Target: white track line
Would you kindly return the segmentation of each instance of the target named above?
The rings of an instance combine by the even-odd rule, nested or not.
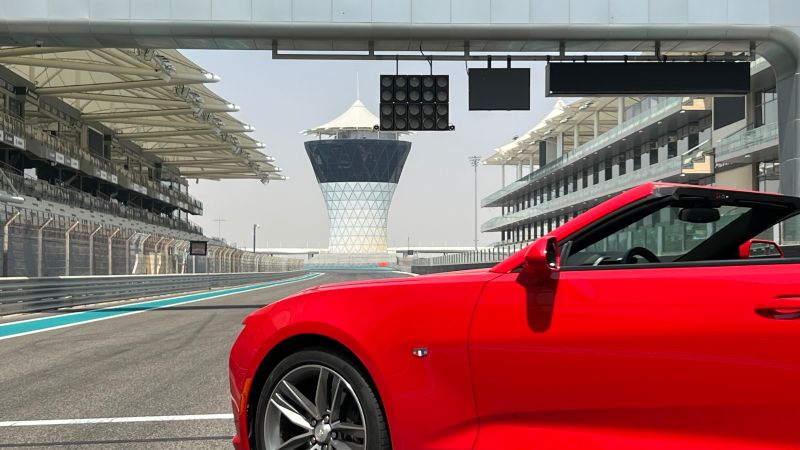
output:
[[[183,421],[216,420],[233,420],[233,414],[226,414],[181,415],[171,416],[152,416],[130,417],[104,418],[66,419],[44,420],[16,421],[8,421],[0,422],[0,428],[16,427],[37,426],[72,425],[97,424],[120,423],[164,422]]]
[[[419,276],[419,274],[417,274],[409,272],[396,270],[397,271],[393,271],[394,273],[403,274],[404,274],[415,277]]]

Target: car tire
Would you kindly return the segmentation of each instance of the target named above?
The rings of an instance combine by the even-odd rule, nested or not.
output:
[[[305,445],[297,445],[297,449],[320,449],[337,450],[341,448],[362,448],[366,450],[391,450],[391,444],[388,428],[382,407],[363,370],[349,357],[324,349],[309,349],[293,353],[277,363],[267,378],[259,395],[253,433],[257,450],[273,450],[285,444],[288,439],[300,439],[306,434]],[[344,383],[339,382],[339,388],[343,399],[341,418],[331,408],[319,407],[312,393],[320,390],[312,378],[315,370],[319,370],[317,381],[321,386],[323,374],[328,373],[325,384],[331,387],[321,390],[328,392],[328,399],[337,397],[334,385],[338,375]],[[307,426],[316,421],[314,428],[307,430],[296,425],[301,420],[293,413],[301,411],[302,402],[292,395],[298,391],[311,402],[310,409],[320,412],[320,420],[313,419],[302,425]],[[341,435],[350,431],[333,431],[329,426],[344,426],[346,421],[354,423],[363,422],[364,429],[356,435]],[[327,440],[316,442],[312,441],[326,432],[319,430],[329,423]],[[282,408],[289,407],[294,420],[289,419]],[[366,446],[337,446],[337,442],[348,444],[360,444]],[[304,419],[312,418],[312,413],[306,413]],[[330,411],[326,422],[324,409]],[[362,433],[366,442],[360,440]]]

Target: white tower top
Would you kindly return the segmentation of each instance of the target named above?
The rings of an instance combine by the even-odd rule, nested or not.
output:
[[[314,134],[335,135],[342,131],[373,131],[375,127],[379,125],[379,120],[360,100],[356,100],[345,112],[327,123],[318,126],[304,131],[305,134]]]
[[[342,132],[350,132],[354,131],[369,132],[376,132],[379,125],[379,118],[374,115],[358,98],[347,110],[337,117],[326,123],[310,129],[304,130],[305,134],[329,135],[333,136],[338,135]],[[393,134],[407,134],[407,132],[393,132],[387,132]]]

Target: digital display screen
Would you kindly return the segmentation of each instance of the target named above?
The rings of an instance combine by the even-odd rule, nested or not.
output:
[[[189,254],[193,256],[207,256],[207,241],[190,241]]]
[[[470,68],[469,73],[469,110],[530,110],[530,68],[483,69]]]
[[[588,63],[549,63],[546,68],[546,96],[611,96],[634,95],[746,95],[750,89],[750,63],[726,62],[628,62],[590,62]]]

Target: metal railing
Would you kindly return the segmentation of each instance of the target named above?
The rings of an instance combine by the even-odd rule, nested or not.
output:
[[[47,147],[72,158],[88,160],[93,166],[111,174],[123,175],[141,186],[146,187],[151,197],[153,193],[158,193],[172,198],[172,204],[176,201],[191,205],[202,211],[203,204],[189,194],[163,186],[159,183],[148,179],[141,174],[133,173],[110,161],[93,154],[88,150],[68,140],[54,135],[46,131],[27,124],[22,120],[0,111],[0,128],[20,137],[24,136],[26,140],[36,141]]]
[[[0,167],[5,177],[0,176],[0,189],[16,191],[21,195],[43,200],[47,200],[92,211],[107,213],[120,217],[197,234],[202,234],[202,228],[192,223],[176,218],[158,215],[142,209],[128,206],[115,202],[96,197],[88,193],[65,187],[53,185],[41,180],[30,178],[4,167]]]
[[[30,312],[118,300],[130,299],[203,290],[217,287],[243,285],[295,278],[309,274],[305,271],[293,271],[276,273],[241,273],[177,275],[123,276],[29,278],[8,278],[0,279],[0,315]]]
[[[714,150],[715,155],[718,160],[725,157],[736,153],[740,151],[754,149],[752,148],[770,143],[777,143],[779,135],[778,123],[772,122],[756,128],[746,127],[722,139],[715,145]]]
[[[501,227],[513,224],[556,211],[570,207],[589,207],[591,202],[598,200],[603,200],[625,190],[646,182],[660,180],[680,175],[696,158],[709,154],[711,150],[710,140],[704,142],[677,157],[638,169],[580,190],[576,191],[528,208],[503,216],[496,217],[484,223],[481,227],[482,232],[496,231]]]

